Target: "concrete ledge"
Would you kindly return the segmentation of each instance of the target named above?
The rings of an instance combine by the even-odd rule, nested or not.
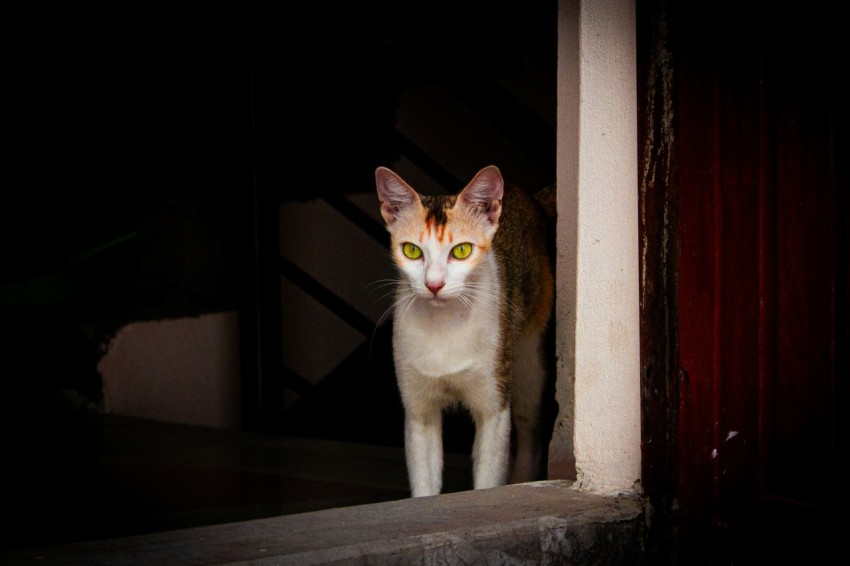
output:
[[[574,490],[570,482],[548,481],[414,499],[409,499],[146,535],[18,551],[0,556],[1,563],[100,564],[228,564],[249,562],[253,564],[483,564],[530,563],[576,564],[632,564],[641,560],[644,525],[643,508],[640,498],[602,496]]]

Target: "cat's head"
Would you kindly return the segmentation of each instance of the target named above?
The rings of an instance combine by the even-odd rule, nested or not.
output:
[[[460,298],[482,284],[475,270],[489,253],[501,214],[504,183],[499,168],[491,165],[480,170],[459,194],[430,196],[421,195],[407,184],[398,174],[381,166],[375,172],[378,196],[381,203],[381,212],[391,236],[392,255],[411,293],[438,306],[449,300]]]

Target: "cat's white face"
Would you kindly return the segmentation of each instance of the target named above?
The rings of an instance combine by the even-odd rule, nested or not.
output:
[[[390,169],[380,168],[376,171],[378,193],[382,206],[381,211],[391,235],[392,256],[401,273],[402,283],[400,289],[437,306],[456,300],[471,304],[472,297],[487,290],[476,270],[487,258],[498,226],[503,192],[503,181],[497,168],[484,168],[458,195],[421,196]]]
[[[440,226],[418,219],[410,218],[392,234],[393,256],[409,292],[437,306],[475,292],[480,278],[476,277],[476,268],[489,252],[491,237],[481,230],[475,233],[460,229],[452,222]]]

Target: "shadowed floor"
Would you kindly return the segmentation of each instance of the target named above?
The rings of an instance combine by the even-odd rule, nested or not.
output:
[[[407,498],[409,494],[402,448],[244,433],[124,418],[97,416],[42,434],[36,441],[8,444],[1,487],[5,515],[17,518],[2,534],[2,548],[9,548],[98,539],[261,518]],[[463,491],[471,486],[469,456],[450,454],[446,456],[445,492]]]

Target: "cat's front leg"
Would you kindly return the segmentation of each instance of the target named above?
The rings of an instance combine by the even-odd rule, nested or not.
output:
[[[407,414],[405,421],[405,449],[408,473],[412,497],[419,497],[439,494],[442,486],[443,457],[442,436],[442,422],[439,416],[424,417]]]
[[[489,488],[504,485],[507,480],[510,445],[510,410],[507,406],[491,413],[475,415],[476,430],[473,448],[473,477],[475,489]]]

